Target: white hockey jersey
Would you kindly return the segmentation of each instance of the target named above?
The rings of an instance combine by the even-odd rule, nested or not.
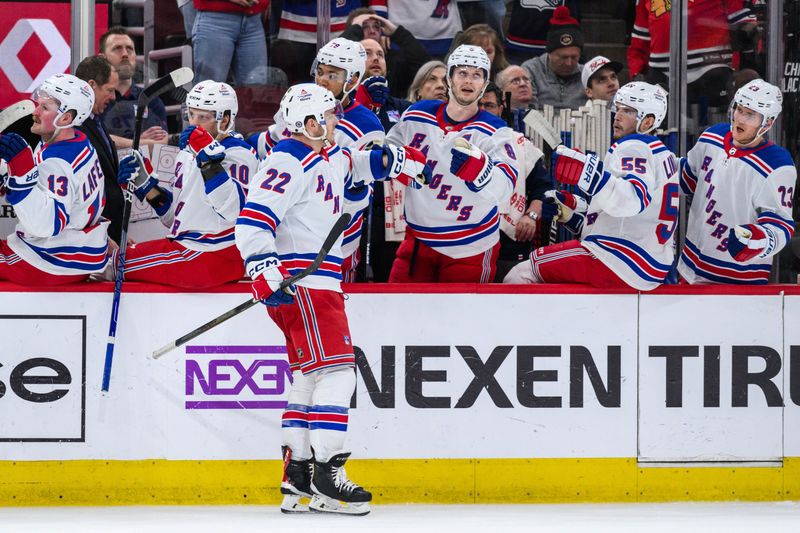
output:
[[[226,149],[222,166],[227,171],[205,182],[192,154],[188,148],[181,151],[176,158],[175,178],[172,183],[172,200],[156,210],[163,224],[170,229],[167,238],[173,239],[188,249],[199,251],[212,251],[226,248],[235,245],[235,222],[245,202],[247,184],[256,173],[258,162],[252,148],[236,136],[228,136],[221,142]]]
[[[679,265],[679,273],[688,283],[765,284],[770,278],[771,256],[779,252],[793,236],[794,228],[791,211],[793,194],[797,179],[797,172],[790,155],[785,149],[767,141],[751,149],[738,149],[733,146],[730,124],[724,123],[713,126],[702,133],[697,143],[681,161],[681,190],[693,199],[689,213],[685,243]],[[727,251],[729,230],[743,224],[758,224],[772,239],[763,257],[756,257],[745,263],[736,262]]]
[[[582,245],[630,286],[638,290],[651,290],[663,283],[674,262],[674,235],[679,211],[679,189],[678,164],[674,156],[658,138],[649,135],[631,134],[617,141],[609,149],[603,163],[605,185],[592,197],[582,235]]]
[[[252,278],[251,267],[269,257],[277,257],[290,274],[296,274],[311,264],[335,222],[343,212],[348,212],[344,196],[346,188],[356,186],[365,188],[376,178],[381,179],[382,175],[374,175],[373,172],[383,172],[383,151],[353,151],[334,145],[318,153],[305,144],[295,139],[286,139],[276,144],[254,178],[248,195],[247,202],[236,223],[236,243],[245,261],[245,267]],[[341,292],[342,241],[340,237],[319,269],[298,282],[300,286]]]
[[[28,191],[9,190],[7,200],[12,204],[19,219],[15,232],[8,237],[8,246],[27,263],[47,273],[59,275],[82,275],[101,271],[106,267],[108,246],[107,227],[109,222],[101,217],[105,201],[104,177],[95,151],[83,133],[75,130],[74,138],[50,144],[39,143],[33,155],[39,172],[37,185]]]
[[[354,150],[360,150],[371,144],[382,145],[385,139],[385,133],[379,119],[374,113],[356,101],[352,101],[344,110],[344,116],[338,123],[334,132],[334,140],[337,145]],[[345,200],[348,205],[347,211],[354,215],[344,233],[343,252],[344,257],[348,257],[358,250],[364,221],[364,210],[370,204],[371,188],[358,191],[346,191]],[[290,138],[290,133],[286,128],[282,115],[279,111],[275,116],[275,122],[263,136],[263,144],[259,138],[258,147],[264,146],[269,151],[279,140]]]
[[[432,181],[421,189],[406,188],[405,213],[406,223],[417,239],[448,257],[457,258],[472,256],[492,248],[499,240],[500,209],[508,204],[518,175],[517,136],[500,118],[481,110],[475,116],[461,123],[451,123],[445,116],[446,103],[434,100],[416,102],[403,115],[387,136],[387,142],[400,146],[405,145],[422,150],[433,167]],[[472,192],[463,180],[450,173],[451,151],[457,138],[463,138],[484,152],[494,164],[491,181],[479,192]]]

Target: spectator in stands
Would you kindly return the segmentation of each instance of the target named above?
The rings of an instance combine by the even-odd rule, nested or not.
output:
[[[132,146],[136,109],[139,96],[143,89],[135,85],[133,81],[136,70],[136,53],[133,41],[124,28],[118,26],[111,28],[100,37],[99,44],[100,55],[106,58],[117,71],[119,79],[114,100],[109,103],[101,118],[106,131],[112,138],[118,148],[128,148]],[[141,145],[148,145],[167,142],[167,126],[165,106],[161,100],[157,98],[149,104],[145,113],[141,135]]]
[[[414,35],[432,56],[440,59],[444,57],[450,49],[453,38],[463,28],[455,0],[438,0],[434,2],[427,0],[369,0],[369,4],[378,14],[388,19],[398,26],[403,26]]]
[[[407,29],[375,14],[374,10],[370,8],[359,8],[350,13],[347,20],[347,27],[341,36],[352,40],[359,41],[371,39],[379,43],[385,56],[386,70],[392,74],[388,78],[390,93],[395,97],[404,97],[416,72],[424,63],[430,60],[430,56],[427,51]]]
[[[555,10],[547,36],[546,53],[524,62],[521,66],[528,70],[533,82],[538,106],[550,105],[558,109],[565,108],[576,109],[585,103],[585,95],[581,82],[581,67],[579,61],[584,42],[584,36],[576,20],[570,16],[569,10],[562,6]]]
[[[280,17],[278,39],[272,46],[273,65],[283,70],[287,75],[289,85],[309,81],[313,76],[311,68],[317,53],[317,2],[312,0],[283,0],[283,6]],[[340,36],[346,26],[346,19],[349,13],[363,5],[362,0],[330,0],[330,40]]]
[[[748,35],[756,30],[756,18],[742,0],[698,0],[688,3],[687,61],[688,103],[704,103],[715,107],[726,106],[728,102],[727,90],[733,66],[732,29],[738,34]],[[674,52],[675,44],[671,43],[670,34],[671,11],[669,5],[659,6],[649,0],[637,0],[634,24],[630,46],[628,50],[628,65],[632,79],[642,80],[667,87],[670,52]],[[739,38],[737,44],[747,46],[749,39]]]
[[[520,162],[519,175],[509,205],[504,209],[500,224],[500,245],[495,282],[501,282],[511,268],[529,256],[535,245],[540,244],[539,231],[542,203],[545,191],[552,189],[553,184],[544,165],[542,152],[531,144],[523,135],[519,134],[517,141],[520,145],[527,143],[524,149],[518,149],[517,154],[525,160]],[[480,108],[499,117],[503,116],[504,107],[501,90],[493,83],[489,83],[479,103]]]
[[[193,42],[195,83],[205,80],[227,80],[231,70],[235,85],[242,86],[266,85],[267,81],[268,60],[265,34],[261,16],[269,7],[269,0],[193,0],[197,13],[193,30]]]
[[[433,60],[426,63],[419,69],[409,89],[407,99],[413,103],[422,100],[447,100],[447,92],[448,88],[446,79],[447,71],[446,65],[442,62],[437,60]]]
[[[75,76],[88,83],[94,93],[94,103],[90,115],[77,128],[84,133],[95,150],[104,176],[105,192],[106,197],[102,215],[111,222],[108,229],[108,237],[118,244],[121,236],[122,218],[125,199],[121,189],[117,182],[119,163],[116,146],[113,140],[106,131],[100,117],[108,104],[114,100],[119,79],[117,72],[108,60],[102,56],[90,56],[81,61],[75,71]]]
[[[577,20],[580,20],[579,0],[548,0],[544,1],[516,0],[512,4],[506,41],[506,55],[509,61],[514,64],[521,64],[527,60],[545,53],[547,41],[547,33],[550,27],[550,20],[556,8],[560,6],[566,6]]]
[[[484,49],[490,59],[492,68],[490,79],[494,79],[498,72],[504,69],[508,66],[502,41],[495,30],[486,24],[476,24],[469,27],[454,38],[451,50],[462,44],[476,45]]]
[[[496,77],[496,82],[497,86],[503,95],[507,92],[511,94],[511,111],[515,111],[532,107],[535,101],[535,97],[531,78],[527,70],[517,65],[511,65],[499,72]]]
[[[477,24],[486,23],[499,35],[502,43],[503,29],[503,23],[506,13],[506,0],[457,0],[462,23],[463,27],[469,27]]]
[[[196,15],[196,10],[194,6],[193,0],[176,0],[178,7],[181,12],[183,18],[185,34],[188,42],[190,42],[192,38],[192,31]]]
[[[581,82],[585,90],[586,96],[591,100],[595,100],[612,101],[620,86],[617,75],[623,69],[623,65],[618,62],[610,60],[603,56],[596,56],[586,63],[583,67],[581,77]]]
[[[384,54],[384,50],[378,42],[372,39],[363,39],[361,43],[367,55],[365,78],[356,93],[356,100],[374,111],[381,121],[384,131],[388,131],[393,125],[399,121],[401,114],[411,105],[410,101],[394,97],[389,94],[389,83],[386,78],[391,78],[387,72],[387,65]]]

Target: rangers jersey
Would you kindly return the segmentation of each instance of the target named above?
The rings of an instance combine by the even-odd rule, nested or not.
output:
[[[508,204],[518,173],[516,134],[499,118],[482,110],[468,120],[458,123],[451,122],[445,115],[446,104],[437,100],[415,102],[404,114],[387,136],[387,142],[400,146],[405,145],[419,149],[425,154],[433,169],[432,181],[421,189],[406,188],[405,219],[416,238],[444,255],[457,259],[471,256],[484,252],[494,246],[499,240],[500,209]],[[485,153],[494,165],[491,182],[479,192],[471,191],[464,181],[450,173],[451,151],[457,138],[464,138]]]
[[[756,21],[755,17],[749,9],[745,8],[743,0],[697,0],[688,4],[687,78],[689,83],[698,79],[707,71],[720,66],[732,67],[733,54],[730,37],[730,27],[737,24]],[[628,61],[631,79],[646,70],[648,63],[650,68],[668,74],[669,56],[672,49],[670,39],[671,0],[637,0],[635,10],[635,19],[628,54]]]
[[[658,138],[649,135],[631,134],[620,139],[609,148],[603,164],[605,185],[592,197],[582,235],[582,245],[626,283],[637,290],[652,290],[664,281],[674,262],[674,232],[678,216],[679,200],[678,164],[674,156]]]
[[[16,230],[8,239],[8,246],[27,263],[49,274],[64,275],[82,275],[101,271],[106,267],[108,246],[107,231],[108,221],[100,216],[105,203],[104,178],[96,153],[83,133],[76,130],[73,138],[49,144],[39,143],[34,154],[39,176],[37,186],[24,191],[8,190],[7,197],[19,219]]]
[[[245,206],[236,222],[236,243],[245,261],[245,267],[253,278],[252,268],[268,257],[277,257],[290,274],[297,274],[312,263],[332,227],[342,212],[348,212],[344,196],[346,188],[366,188],[376,178],[383,179],[383,151],[350,151],[335,144],[321,152],[316,152],[307,145],[295,139],[285,139],[275,145],[255,176]],[[341,291],[342,241],[340,237],[318,270],[296,283],[303,287]]]
[[[235,245],[234,225],[244,204],[247,187],[252,176],[256,173],[258,162],[253,149],[237,135],[229,135],[220,142],[226,149],[222,166],[226,171],[205,182],[195,160],[194,155],[188,148],[181,151],[176,158],[175,178],[172,183],[172,198],[156,211],[164,225],[170,228],[167,238],[175,240],[188,249],[199,251],[212,251],[226,248]]]
[[[369,109],[353,100],[344,110],[344,116],[339,121],[334,132],[334,140],[337,145],[354,150],[361,150],[371,145],[380,145],[384,144],[385,134],[378,118]],[[346,191],[345,200],[349,205],[348,211],[354,215],[344,233],[343,253],[346,258],[355,253],[358,249],[364,221],[364,209],[369,205],[371,189],[364,189],[355,191]],[[290,138],[290,133],[286,128],[281,112],[275,115],[275,123],[257,140],[257,146],[271,149],[279,140]]]
[[[679,272],[688,283],[766,284],[769,279],[772,255],[778,253],[792,237],[794,228],[791,212],[792,198],[797,178],[796,169],[788,151],[768,141],[749,149],[733,147],[730,124],[724,123],[713,126],[702,133],[697,143],[681,161],[680,185],[683,192],[692,197],[684,248],[681,255]],[[767,234],[770,242],[762,257],[758,256],[745,263],[736,262],[726,250],[729,232],[734,226],[757,223]]]

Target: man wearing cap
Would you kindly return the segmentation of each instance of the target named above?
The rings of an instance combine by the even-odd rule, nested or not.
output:
[[[610,60],[603,56],[596,56],[583,66],[581,77],[581,82],[586,94],[590,101],[594,100],[611,101],[620,87],[619,81],[617,75],[623,69],[623,65],[618,62]]]
[[[528,71],[532,79],[538,106],[551,105],[558,109],[565,108],[576,109],[585,103],[585,95],[581,81],[581,67],[579,61],[584,43],[584,37],[577,21],[571,16],[568,8],[560,6],[555,11],[550,23],[550,29],[547,34],[546,54],[537,57],[524,62],[521,66]]]

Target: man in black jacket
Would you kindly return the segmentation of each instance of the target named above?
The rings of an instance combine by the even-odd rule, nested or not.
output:
[[[104,176],[106,200],[102,215],[111,221],[108,232],[110,238],[119,244],[121,234],[122,216],[124,204],[124,199],[122,191],[116,180],[119,164],[116,147],[113,141],[104,129],[100,116],[110,102],[115,99],[115,93],[118,83],[118,73],[105,57],[99,56],[90,56],[81,61],[75,71],[75,75],[89,84],[95,93],[95,103],[91,114],[78,129],[85,134],[96,151]]]

